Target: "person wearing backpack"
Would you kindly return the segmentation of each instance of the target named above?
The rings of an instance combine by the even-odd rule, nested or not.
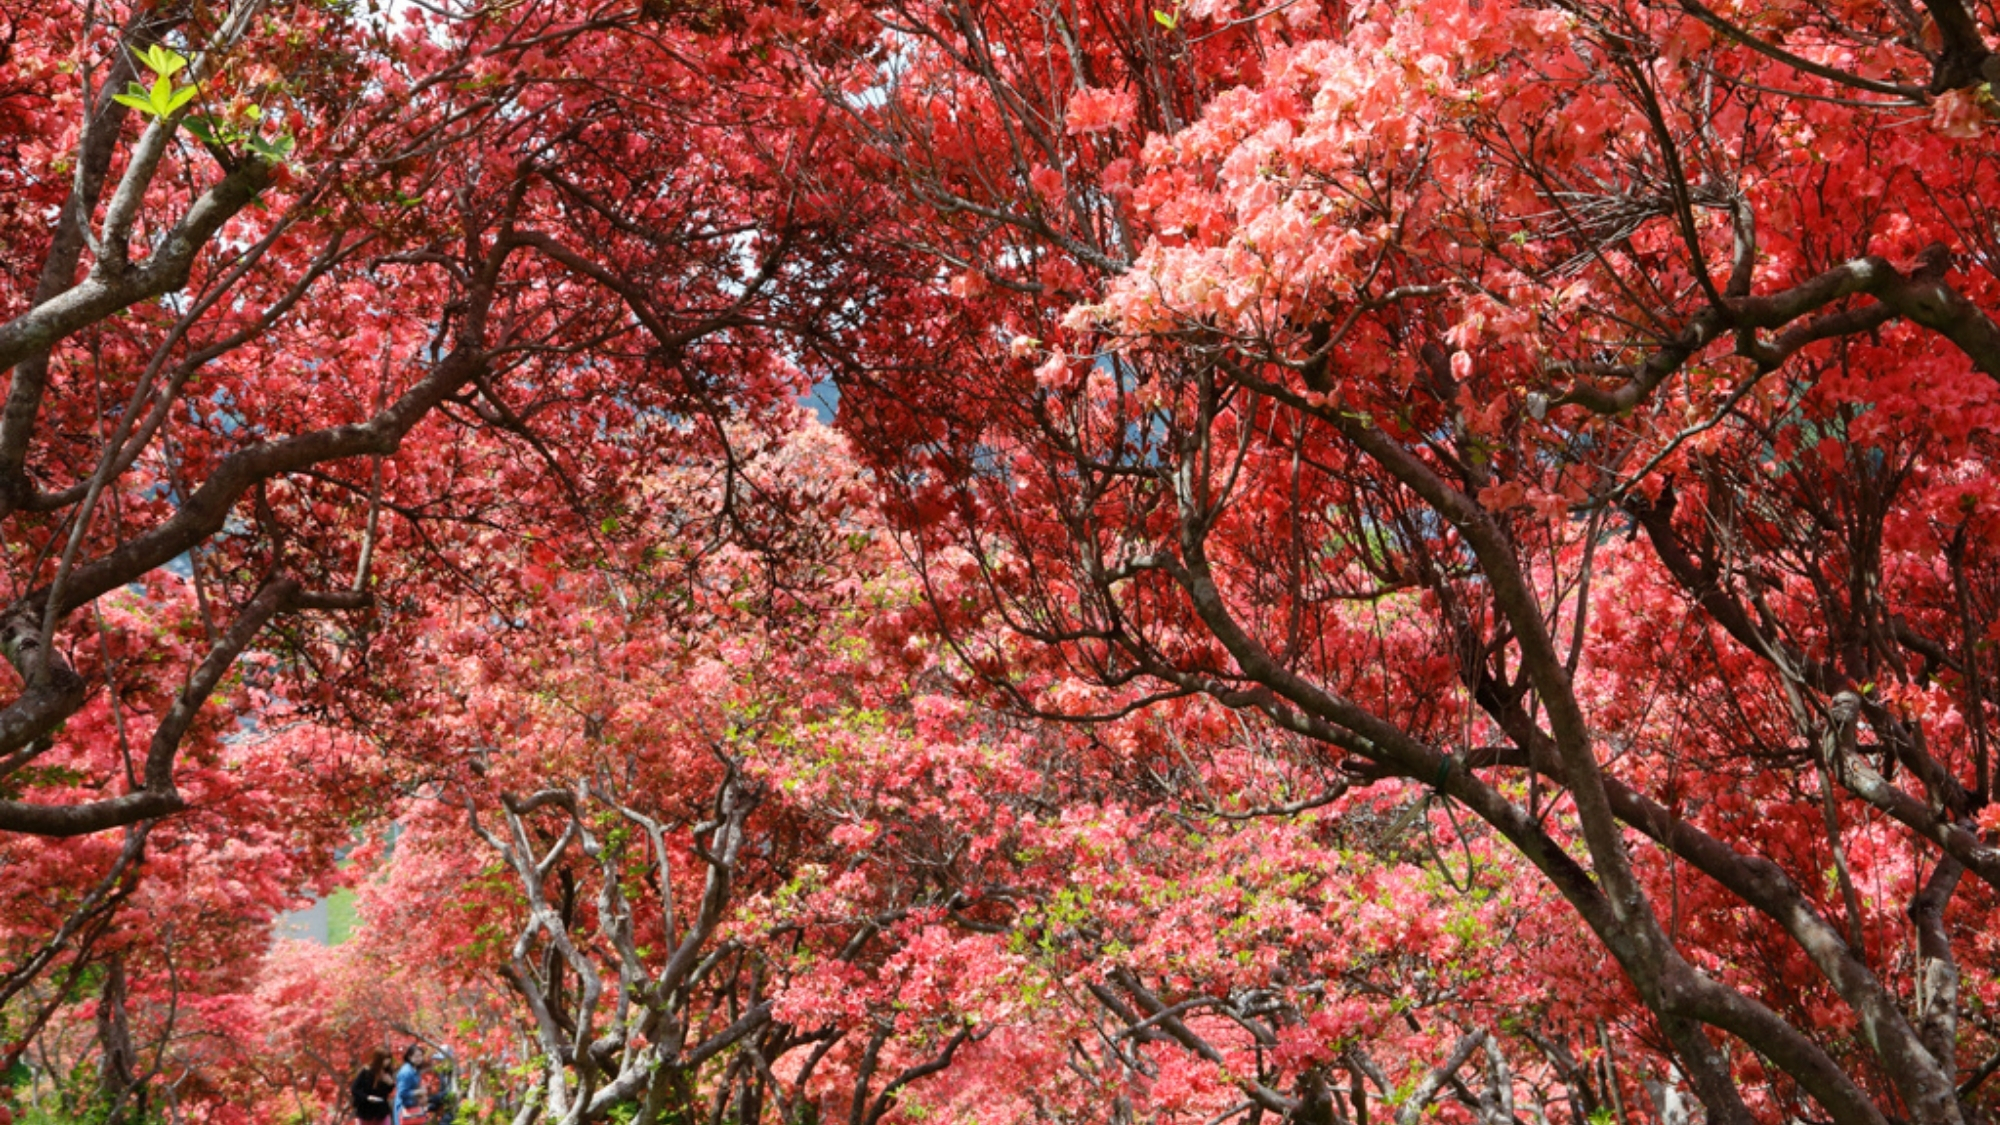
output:
[[[431,1064],[429,1076],[433,1084],[427,1100],[429,1114],[428,1125],[455,1125],[458,1099],[455,1078],[455,1059],[448,1047],[442,1050],[439,1057]]]

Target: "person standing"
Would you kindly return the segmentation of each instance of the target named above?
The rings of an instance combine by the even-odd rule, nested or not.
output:
[[[368,1064],[355,1075],[350,1087],[354,1115],[359,1125],[381,1125],[391,1117],[391,1097],[395,1088],[395,1080],[391,1071],[392,1055],[387,1049],[378,1047],[373,1052]]]
[[[412,1043],[403,1053],[403,1063],[396,1073],[394,1087],[394,1125],[423,1120],[427,1115],[422,1082],[422,1072],[428,1061],[427,1050],[423,1045]]]

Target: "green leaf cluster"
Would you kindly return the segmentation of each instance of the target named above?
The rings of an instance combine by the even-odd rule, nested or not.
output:
[[[176,86],[173,77],[188,65],[188,60],[176,52],[156,44],[133,52],[135,59],[155,76],[150,88],[136,81],[128,82],[127,92],[113,96],[116,102],[155,119],[168,119],[199,94],[199,82]]]

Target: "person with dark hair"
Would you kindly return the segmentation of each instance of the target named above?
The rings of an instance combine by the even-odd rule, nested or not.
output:
[[[350,1088],[353,1111],[359,1125],[380,1125],[388,1120],[392,1114],[390,1100],[395,1088],[395,1080],[391,1071],[392,1055],[386,1048],[377,1047],[372,1053],[369,1063],[354,1076]]]
[[[422,1083],[422,1072],[428,1063],[428,1051],[422,1043],[412,1043],[403,1052],[403,1063],[396,1073],[393,1103],[395,1125],[402,1125],[423,1120],[428,1116]]]
[[[449,1047],[444,1047],[431,1065],[429,1077],[433,1083],[427,1105],[430,1125],[453,1125],[456,1120],[458,1101],[455,1077],[455,1059]]]

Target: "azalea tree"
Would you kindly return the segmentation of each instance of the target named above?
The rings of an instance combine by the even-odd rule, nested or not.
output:
[[[219,1012],[254,990],[245,954],[289,897],[329,887],[343,829],[393,808],[409,828],[373,915],[408,955],[512,995],[520,1115],[778,1117],[1334,1121],[1685,1116],[1690,1094],[1711,1122],[1972,1123],[1990,1102],[1997,813],[1992,798],[1997,509],[1988,478],[1999,371],[1987,8],[1936,3],[1173,4],[894,0],[874,5],[91,6],[8,14],[8,244],[0,487],[11,583],[0,638],[18,684],[0,715],[0,1015],[56,1056],[95,1060],[102,1105],[138,1112],[169,1074],[186,994]],[[830,377],[851,452],[796,415],[797,396]],[[333,1067],[301,1065],[272,1084],[331,1108]],[[466,904],[442,925],[425,894]]]
[[[842,378],[842,410],[922,553],[940,624],[992,689],[1029,714],[1090,722],[1197,695],[1256,716],[1361,781],[1430,792],[1511,845],[1620,967],[1649,1039],[1717,1122],[1784,1113],[1852,1122],[1965,1120],[1979,1114],[1991,1032],[1977,1022],[1991,979],[1961,970],[1994,903],[1988,647],[1995,618],[1988,462],[1995,367],[1984,12],[1955,5],[1713,8],[1687,4],[1281,6],[904,5],[883,16],[883,48],[823,74],[826,103],[849,119],[857,166],[898,201],[887,239],[933,263],[875,317],[817,341]]]
[[[617,519],[638,466],[687,457],[729,459],[719,422],[790,409],[800,378],[767,344],[769,324],[841,297],[832,282],[801,267],[846,217],[788,203],[783,170],[810,155],[812,138],[779,132],[769,83],[715,72],[775,32],[767,21],[558,2],[415,9],[251,1],[233,5],[23,5],[8,14],[9,270],[0,364],[10,370],[0,455],[9,588],[4,649],[15,679],[0,721],[0,843],[11,863],[63,871],[59,910],[6,911],[20,954],[0,963],[0,1002],[68,965],[135,888],[158,819],[229,800],[242,778],[220,785],[237,739],[337,717],[361,725],[372,694],[398,690],[394,642],[426,598],[474,590],[487,580],[488,540],[589,538]],[[319,763],[335,810],[354,784],[405,785],[423,771],[349,771],[337,755]]]
[[[279,11],[254,3],[223,10],[59,10],[23,19],[11,40],[36,84],[15,95],[34,141],[21,172],[43,199],[14,213],[14,245],[40,248],[40,290],[19,295],[0,358],[11,368],[6,511],[15,547],[7,650],[23,685],[8,711],[5,768],[17,774],[52,752],[54,730],[108,687],[74,667],[81,608],[177,558],[190,574],[208,643],[178,658],[192,668],[183,702],[161,701],[131,790],[86,800],[16,795],[0,808],[0,830],[64,836],[134,823],[179,809],[172,766],[202,703],[277,615],[306,610],[363,611],[384,579],[371,565],[383,542],[422,522],[473,519],[493,506],[461,489],[441,511],[435,498],[497,447],[545,462],[512,483],[584,484],[547,443],[566,425],[615,426],[629,451],[647,441],[630,422],[657,408],[699,413],[711,399],[704,380],[729,372],[731,403],[750,407],[787,383],[740,338],[766,306],[793,215],[752,227],[741,212],[779,210],[769,173],[800,150],[762,151],[746,136],[728,160],[685,161],[705,139],[689,120],[730,116],[715,86],[678,59],[674,37],[703,33],[590,6],[518,5],[499,20],[473,10],[385,16],[338,4]],[[658,79],[681,99],[641,110],[621,102],[596,67],[614,43],[657,44]],[[354,617],[311,656],[330,670],[368,634]],[[627,387],[610,416],[575,406],[581,393]],[[51,228],[35,226],[41,205],[60,215]]]
[[[904,1089],[943,1068],[962,1046],[983,1036],[943,1000],[921,1008],[896,1002],[903,932],[949,900],[920,878],[875,892],[888,858],[821,886],[853,840],[827,825],[813,798],[788,795],[828,760],[827,742],[895,738],[860,712],[896,689],[841,624],[880,596],[879,552],[849,458],[829,431],[794,414],[791,431],[762,437],[736,428],[731,446],[747,453],[728,473],[702,463],[653,474],[598,559],[520,560],[537,584],[497,618],[488,597],[438,605],[423,631],[433,673],[405,703],[412,721],[379,725],[454,751],[408,812],[392,866],[398,894],[373,898],[370,926],[402,935],[401,974],[496,980],[515,1001],[536,1074],[516,1100],[522,1120],[597,1121],[620,1109],[652,1122],[731,1106],[742,1121],[816,1102],[837,1082],[868,1123],[885,1117]],[[729,537],[662,536],[664,529],[721,528],[726,510],[742,517]]]
[[[796,414],[783,432],[731,431],[735,469],[697,462],[652,475],[597,559],[543,559],[538,542],[509,547],[522,586],[437,602],[403,653],[412,672],[369,725],[411,739],[385,759],[303,722],[243,748],[380,772],[353,789],[365,819],[383,772],[413,771],[392,849],[378,828],[340,874],[359,894],[358,935],[330,951],[287,942],[256,956],[285,868],[253,850],[234,884],[183,875],[138,889],[204,888],[206,906],[236,905],[196,930],[239,936],[209,949],[142,936],[196,921],[186,899],[89,963],[122,957],[123,993],[55,1009],[35,1042],[44,1073],[92,1075],[134,1057],[124,1101],[217,1120],[340,1119],[345,1080],[372,1045],[420,1040],[452,1052],[466,1113],[524,1121],[703,1115],[734,1120],[1197,1121],[1244,1112],[1341,1125],[1442,1112],[1481,1120],[1583,1120],[1612,1105],[1675,1104],[1677,1075],[1617,985],[1580,969],[1582,929],[1523,877],[1520,860],[1434,803],[1371,790],[1352,775],[1197,698],[1088,728],[1028,723],[935,693],[965,669],[926,626],[932,617],[843,442]],[[755,543],[660,531],[716,527],[733,507]],[[180,833],[208,820],[204,805],[153,830]],[[123,1035],[104,1035],[105,1012],[124,1012]],[[977,586],[932,591],[970,604]],[[290,769],[307,793],[327,781]],[[82,1106],[97,1086],[73,1079]]]
[[[18,5],[6,14],[8,192],[5,422],[6,654],[15,672],[0,726],[0,1058],[5,1069],[55,1043],[42,1072],[77,1075],[71,1101],[117,1117],[231,1102],[200,1083],[219,1057],[186,1046],[250,1034],[257,955],[277,914],[337,884],[336,851],[433,771],[421,754],[394,762],[341,736],[381,715],[375,701],[410,694],[406,637],[429,599],[483,596],[500,543],[589,544],[633,502],[637,469],[686,458],[726,466],[732,455],[719,423],[791,411],[800,378],[768,345],[768,324],[843,297],[806,263],[847,217],[789,203],[781,180],[814,142],[779,132],[770,85],[726,68],[774,31],[766,21],[569,3],[421,8],[249,2],[235,5]],[[343,1071],[345,1059],[298,1060],[301,1074]]]
[[[1247,1109],[1315,1121],[1414,1120],[1439,1099],[1497,1122],[1518,1102],[1580,1121],[1640,1074],[1671,1088],[1672,1068],[1623,1020],[1625,994],[1572,969],[1579,929],[1536,896],[1507,891],[1519,861],[1454,828],[1444,810],[1358,793],[1347,774],[1310,767],[1207,702],[1090,731],[1024,724],[937,694],[957,660],[925,627],[929,615],[843,444],[814,422],[790,431],[734,446],[758,451],[729,474],[767,517],[753,546],[731,541],[699,556],[655,527],[708,526],[725,501],[713,466],[655,475],[618,548],[591,564],[522,562],[540,591],[440,608],[423,633],[436,673],[391,729],[452,752],[415,802],[363,913],[390,978],[454,978],[512,998],[509,1039],[533,1075],[507,1099],[521,1120],[764,1118],[1195,1121]]]
[[[185,1065],[181,1044],[210,1035],[234,996],[248,989],[278,914],[332,890],[340,880],[333,856],[352,839],[353,824],[380,813],[380,790],[391,778],[375,755],[323,730],[293,726],[246,738],[200,738],[181,781],[198,803],[186,816],[116,832],[58,840],[15,838],[0,844],[0,957],[10,970],[0,994],[7,1035],[0,1047],[0,1066],[32,1065],[59,1085],[47,1095],[81,1113],[87,1103],[110,1120],[135,1120],[199,1091],[203,1081]],[[144,636],[162,630],[150,591],[125,590],[103,604],[113,659],[132,659],[128,630]],[[173,691],[175,669],[134,659],[124,684],[132,691]],[[69,727],[78,738],[117,742],[116,715],[103,707],[85,710]],[[178,623],[194,634],[196,621]]]

